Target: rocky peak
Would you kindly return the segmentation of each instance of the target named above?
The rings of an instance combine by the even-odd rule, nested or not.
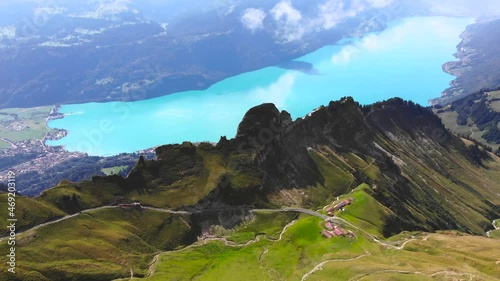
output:
[[[287,130],[288,127],[293,123],[290,114],[285,111],[280,112],[273,103],[264,103],[250,109],[244,116],[238,127],[236,137],[237,139],[242,138],[257,137],[257,138],[267,137],[270,135],[279,135]]]

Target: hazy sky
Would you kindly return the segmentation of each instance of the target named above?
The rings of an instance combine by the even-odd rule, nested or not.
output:
[[[500,0],[423,0],[431,6],[433,11],[441,14],[453,16],[475,16],[473,17],[482,16],[500,16]]]

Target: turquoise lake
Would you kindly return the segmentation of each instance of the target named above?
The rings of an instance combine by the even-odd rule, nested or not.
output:
[[[469,18],[419,17],[396,22],[382,32],[355,39],[344,39],[341,44],[324,47],[296,60],[312,63],[319,74],[311,74],[274,67],[269,67],[228,78],[202,91],[190,91],[173,94],[153,99],[133,102],[89,103],[62,106],[60,112],[66,115],[63,119],[49,121],[49,127],[68,130],[68,136],[56,141],[48,141],[47,145],[63,145],[69,151],[81,151],[90,155],[109,156],[124,152],[131,152],[155,146],[186,141],[198,142],[203,141],[217,142],[222,135],[232,138],[242,117],[249,108],[265,102],[272,102],[281,110],[287,110],[295,118],[302,117],[321,105],[345,96],[352,96],[360,103],[367,104],[397,96],[428,106],[428,100],[439,96],[454,77],[443,72],[442,65],[446,62],[456,59],[452,56],[460,40],[459,36],[474,19]]]

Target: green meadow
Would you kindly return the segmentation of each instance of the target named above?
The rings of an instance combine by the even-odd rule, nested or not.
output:
[[[144,278],[132,278],[137,280],[234,280],[235,276],[240,280],[424,280],[447,280],[451,278],[471,278],[475,280],[497,280],[500,276],[497,250],[500,245],[500,240],[467,235],[458,232],[426,233],[403,233],[391,239],[401,245],[406,241],[401,250],[393,246],[385,246],[372,241],[357,230],[351,229],[357,236],[353,238],[337,237],[328,240],[320,235],[322,222],[319,218],[301,216],[296,222],[288,226],[278,241],[264,238],[245,246],[226,245],[223,241],[200,242],[191,247],[175,252],[166,252],[160,255],[158,263],[152,266],[151,276]]]
[[[13,108],[0,110],[0,135],[4,138],[10,141],[15,142],[31,139],[42,139],[50,130],[46,125],[46,120],[53,106],[43,106],[45,107],[25,108]],[[6,148],[6,142],[0,143],[0,148]]]
[[[108,175],[113,175],[118,174],[128,168],[128,166],[116,166],[114,167],[104,168],[100,170],[105,174]]]
[[[131,272],[137,276],[146,275],[149,264],[156,254],[163,251],[177,249],[192,243],[195,238],[192,233],[189,218],[181,216],[146,210],[131,210],[115,208],[80,214],[76,216],[48,226],[44,226],[18,235],[16,256],[18,261],[15,278],[9,280],[108,280],[118,278]],[[2,253],[7,252],[7,243],[1,242],[0,249]]]

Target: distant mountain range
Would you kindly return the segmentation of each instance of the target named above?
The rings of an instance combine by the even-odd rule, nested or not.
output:
[[[377,5],[369,1],[346,2],[342,7],[335,6],[329,1],[300,2],[255,0],[251,1],[208,1],[202,5],[195,1],[176,3],[141,3],[137,1],[120,1],[116,0],[53,5],[45,6],[28,2],[14,4],[19,10],[17,16],[4,11],[4,25],[0,27],[0,108],[33,106],[73,103],[141,100],[187,90],[203,89],[227,77],[268,66],[282,64],[347,36],[356,36],[383,29],[387,22],[416,12],[409,12],[417,4],[405,3]],[[335,17],[330,17],[332,11],[337,11]],[[417,9],[417,14],[426,12]]]
[[[82,0],[65,3],[46,3],[34,1],[17,2],[9,0],[1,3],[0,24],[0,108],[25,107],[71,103],[141,100],[187,90],[204,89],[225,78],[264,67],[287,64],[294,59],[345,37],[358,36],[385,28],[387,22],[408,16],[438,15],[473,16],[488,15],[487,20],[494,19],[495,10],[474,13],[458,2],[453,10],[445,8],[451,3],[431,3],[427,1],[342,1],[342,5],[335,1],[319,0],[304,2],[299,1],[229,0],[168,2],[111,0],[91,1]],[[473,25],[464,32],[457,56],[461,61],[445,64],[444,70],[458,77],[440,99],[435,99],[435,103],[444,104],[485,88],[498,87],[498,64],[495,56],[498,52],[498,21]],[[497,4],[488,4],[494,8]]]

